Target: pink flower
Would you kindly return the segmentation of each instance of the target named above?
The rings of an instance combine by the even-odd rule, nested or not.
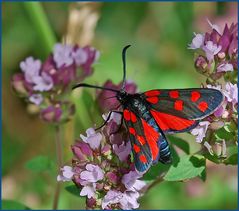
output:
[[[229,82],[227,83],[226,83],[224,95],[226,96],[228,102],[232,102],[233,106],[234,105],[238,103],[238,91],[237,84],[233,84]]]
[[[139,206],[139,202],[138,204],[137,200],[139,197],[140,196],[138,192],[130,191],[125,191],[123,195],[123,198],[120,200],[121,208],[125,210],[137,209]]]
[[[34,83],[34,78],[38,76],[39,76],[40,72],[41,65],[41,61],[39,60],[34,60],[33,57],[28,57],[25,61],[23,61],[20,63],[20,67],[24,73],[25,79],[28,83]]]
[[[204,43],[204,34],[198,34],[194,33],[195,37],[193,39],[191,45],[190,43],[188,49],[197,49],[202,47]]]
[[[113,149],[114,151],[117,155],[121,161],[125,161],[128,157],[128,156],[131,152],[131,144],[128,140],[126,143],[126,146],[124,142],[123,141],[121,145],[113,144]]]
[[[93,150],[99,148],[102,138],[102,137],[101,133],[96,133],[94,129],[92,128],[90,128],[86,130],[87,137],[86,135],[86,137],[82,135],[80,135],[81,139],[86,143],[88,143]]]
[[[199,122],[199,125],[191,131],[191,134],[195,136],[196,136],[196,142],[201,143],[206,134],[206,132],[210,123],[209,121],[201,121],[203,122]]]
[[[94,183],[98,181],[103,179],[104,175],[103,171],[102,170],[99,166],[91,164],[87,164],[86,166],[86,170],[81,172],[80,174],[80,178],[83,180],[85,180],[89,182]]]
[[[102,201],[102,207],[103,209],[108,208],[110,208],[110,205],[119,204],[119,208],[126,210],[128,210],[135,209],[139,207],[137,200],[139,197],[139,193],[137,192],[130,191],[126,191],[123,193],[119,191],[115,190],[111,190],[107,192]]]
[[[29,97],[29,101],[35,104],[36,105],[40,105],[41,104],[43,100],[43,96],[40,94],[33,94]]]
[[[79,48],[75,51],[73,51],[72,56],[73,57],[75,62],[77,66],[79,66],[85,63],[86,63],[88,56],[86,52],[81,48]]]
[[[33,86],[33,90],[42,92],[43,91],[48,91],[52,89],[53,87],[53,81],[51,77],[46,73],[43,72],[41,76],[35,76],[33,80],[35,85]]]
[[[113,190],[109,190],[105,196],[104,197],[102,201],[102,208],[104,209],[108,206],[112,204],[116,204],[120,202],[123,197],[123,193],[119,191]]]
[[[80,196],[87,196],[88,199],[93,198],[95,198],[96,194],[95,183],[91,183],[93,184],[88,184],[83,187],[80,193]]]
[[[73,47],[72,46],[60,44],[59,43],[54,46],[53,54],[53,58],[56,64],[57,68],[59,68],[63,66],[71,66],[69,65],[73,64],[73,59],[71,54],[72,54]]]
[[[134,191],[138,191],[142,189],[142,188],[147,184],[143,181],[137,179],[143,176],[139,174],[135,171],[131,171],[127,174],[125,174],[122,178],[122,182],[125,186],[127,189],[128,190]]]
[[[220,64],[217,68],[217,72],[224,72],[233,71],[233,65],[228,63],[224,63]]]
[[[67,181],[71,181],[73,177],[74,173],[75,174],[72,168],[73,167],[67,166],[63,166],[65,167],[61,168],[61,171],[62,175],[58,175],[57,177],[57,181],[63,181],[63,182]]]
[[[207,41],[205,46],[204,46],[201,48],[205,51],[207,59],[210,61],[212,61],[214,57],[214,55],[218,54],[220,51],[222,47],[217,45],[218,44],[215,44],[211,41]]]

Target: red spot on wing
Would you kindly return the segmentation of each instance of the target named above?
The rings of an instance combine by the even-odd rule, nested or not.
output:
[[[179,96],[179,92],[177,91],[170,91],[169,94],[170,97],[173,98],[178,98]]]
[[[158,90],[150,90],[152,91],[148,91],[144,93],[147,97],[151,97],[160,95],[160,91]]]
[[[176,100],[174,104],[174,108],[177,110],[182,111],[183,109],[183,101],[181,100]]]
[[[134,143],[133,148],[136,153],[140,152],[140,147],[137,145],[135,144]]]
[[[139,158],[142,163],[147,163],[147,159],[146,159],[145,155],[140,155]]]
[[[137,120],[136,115],[132,112],[130,112],[131,117],[131,121],[134,123],[138,121]]]
[[[127,121],[129,121],[131,118],[130,111],[126,109],[123,111],[124,120],[125,119]]]
[[[141,145],[144,145],[146,142],[143,136],[141,136],[137,135],[136,139],[140,142]]]
[[[134,128],[130,127],[129,129],[129,133],[133,134],[131,135],[136,135],[136,132]]]
[[[183,130],[191,126],[195,123],[195,120],[190,120],[179,117],[169,114],[163,113],[152,110],[150,111],[158,125],[163,131],[171,129],[174,130],[179,130],[177,131]]]
[[[154,104],[158,103],[159,99],[158,97],[150,97],[145,99],[150,103]]]
[[[196,91],[192,91],[194,92],[191,92],[191,100],[192,102],[196,102],[201,96],[202,95],[198,92]]]
[[[157,144],[158,139],[159,137],[159,133],[146,122],[147,121],[142,120],[143,127],[144,129],[144,133],[152,155],[153,160],[155,160],[157,157],[159,152],[159,148]]]
[[[207,110],[208,106],[207,102],[203,101],[199,103],[198,106],[199,110],[203,112]]]

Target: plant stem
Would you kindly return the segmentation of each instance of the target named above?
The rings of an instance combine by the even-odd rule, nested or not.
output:
[[[42,3],[38,2],[23,2],[23,5],[25,9],[29,16],[30,20],[32,23],[34,30],[37,32],[38,38],[40,41],[40,43],[37,41],[38,46],[40,46],[44,52],[46,56],[51,52],[53,46],[56,42],[56,38],[54,33],[51,27],[45,12],[42,6]]]
[[[164,174],[160,176],[149,185],[147,187],[144,192],[145,195],[150,189],[151,189],[155,186],[165,180],[163,178],[165,175]]]
[[[56,152],[58,167],[58,171],[60,171],[60,167],[61,168],[63,164],[62,151],[62,145],[61,138],[60,127],[58,124],[55,129],[55,140],[56,148]],[[61,187],[61,184],[58,182],[57,181],[54,197],[53,206],[53,210],[56,210],[58,206],[59,199]]]

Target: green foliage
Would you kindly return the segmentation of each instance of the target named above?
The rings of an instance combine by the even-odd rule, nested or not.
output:
[[[80,192],[79,188],[75,185],[69,185],[71,186],[66,186],[65,189],[67,192],[75,196],[80,197]]]
[[[205,163],[206,165],[205,158],[202,156],[190,156],[186,155],[181,157],[180,158],[180,159],[176,166],[174,166],[172,165],[167,173],[164,178],[164,180],[169,181],[180,181],[193,178],[197,176],[201,176],[203,172],[205,169]]]
[[[54,168],[54,162],[47,156],[43,156],[39,155],[41,156],[37,156],[26,162],[25,167],[30,170],[34,172],[41,172],[51,170]]]
[[[189,146],[188,142],[187,142],[181,138],[171,135],[172,136],[168,136],[170,143],[171,143],[176,146],[182,150],[187,154],[189,154],[190,150],[190,146]]]
[[[30,208],[23,204],[13,200],[2,200],[2,210],[31,210]]]
[[[238,165],[238,147],[236,146],[228,146],[227,149],[227,158],[222,162],[228,165]]]

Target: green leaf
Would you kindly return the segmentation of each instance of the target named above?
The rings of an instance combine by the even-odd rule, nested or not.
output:
[[[171,154],[172,158],[172,164],[163,164],[160,162],[157,164],[152,166],[146,174],[144,174],[143,179],[146,180],[154,180],[164,173],[168,171],[171,165],[177,165],[177,164],[179,161],[179,157],[176,151],[172,145],[170,145]]]
[[[186,156],[181,157],[179,162],[178,162],[177,166],[171,166],[169,170],[166,175],[165,174],[164,180],[169,181],[180,181],[196,177],[197,176],[202,176],[202,174],[205,169],[205,163],[206,165],[205,158],[202,156],[190,156],[186,155]]]
[[[2,210],[31,210],[30,208],[23,204],[13,200],[2,200]]]
[[[150,167],[149,171],[146,171],[148,172],[144,174],[143,179],[144,180],[148,181],[153,180],[154,180],[162,174],[162,173],[167,172],[170,167],[170,165],[168,164],[163,164],[159,162],[159,163]]]
[[[52,170],[54,166],[54,163],[49,157],[45,156],[38,156],[26,162],[25,167],[30,170],[36,172],[40,172],[50,170]]]
[[[230,133],[231,129],[229,125],[228,125],[226,126],[222,128],[221,128],[214,133],[216,134],[214,134],[217,140],[222,140],[222,139],[226,140],[230,140],[234,138],[234,135],[231,131]]]
[[[67,186],[66,185],[65,190],[71,194],[76,196],[79,197],[80,197],[80,189],[75,185],[69,185],[71,186]]]
[[[238,163],[238,147],[236,146],[230,146],[228,147],[227,148],[227,153],[228,157],[222,162],[228,165],[237,165]]]
[[[190,150],[190,145],[187,143],[189,142],[187,142],[181,138],[173,136],[168,136],[169,139],[172,144],[173,144],[182,150],[187,154],[189,154]]]

